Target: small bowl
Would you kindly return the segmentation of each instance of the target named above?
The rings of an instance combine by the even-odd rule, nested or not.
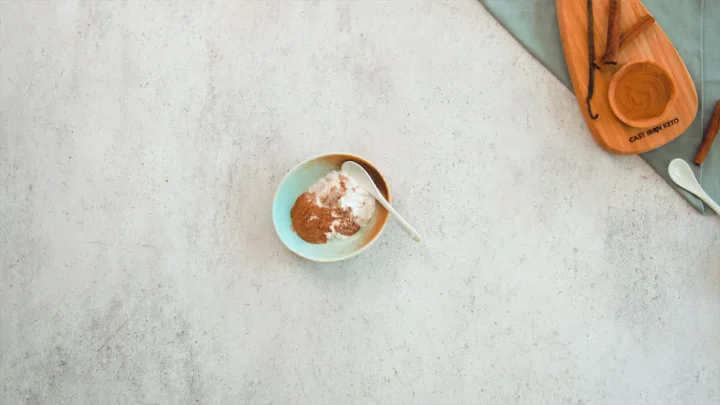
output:
[[[350,160],[358,163],[367,171],[375,182],[378,188],[389,202],[391,198],[390,190],[386,180],[375,166],[364,158],[355,155],[343,153],[331,153],[312,157],[298,164],[284,177],[278,188],[274,199],[272,212],[275,229],[282,242],[293,252],[300,256],[310,260],[321,262],[331,262],[343,260],[357,255],[369,247],[380,235],[388,220],[388,212],[377,203],[373,216],[368,224],[355,234],[346,239],[337,239],[331,240],[324,244],[311,244],[300,238],[293,230],[290,212],[298,197],[308,190],[310,186],[333,170],[340,170],[343,162]]]
[[[664,116],[673,105],[676,97],[676,87],[671,76],[663,67],[652,61],[635,61],[627,64],[617,71],[610,82],[608,93],[609,103],[614,114],[623,122],[631,127],[643,128],[657,125],[660,118]]]

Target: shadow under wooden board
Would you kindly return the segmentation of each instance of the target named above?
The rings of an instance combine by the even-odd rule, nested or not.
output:
[[[561,38],[569,73],[580,109],[591,132],[598,143],[608,151],[621,154],[638,154],[657,148],[677,138],[690,126],[698,110],[698,97],[690,75],[676,49],[657,22],[653,24],[625,46],[618,54],[617,65],[598,64],[602,70],[595,70],[594,94],[591,102],[592,110],[599,117],[594,120],[590,117],[586,101],[589,80],[588,9],[586,0],[557,0],[557,15]],[[614,74],[627,63],[644,60],[655,62],[670,74],[675,84],[677,95],[673,105],[649,127],[637,128],[625,124],[614,115],[608,99],[609,84]],[[604,54],[606,47],[610,0],[592,0],[594,20],[593,24],[596,61]],[[636,23],[650,14],[640,0],[620,0],[622,4],[620,18],[620,32],[625,33]]]

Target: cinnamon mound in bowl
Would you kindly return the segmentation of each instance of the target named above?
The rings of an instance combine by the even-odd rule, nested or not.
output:
[[[622,121],[628,125],[640,128],[652,126],[657,123],[674,103],[676,92],[675,85],[670,75],[657,63],[649,61],[637,61],[626,64],[614,75],[610,84],[608,94],[611,108],[614,114]]]
[[[342,215],[333,218],[332,210],[324,212],[330,217],[320,218],[317,206],[325,205],[342,209],[341,204],[334,204],[332,199],[340,195],[331,196],[324,203],[318,204],[318,195],[322,199],[329,196],[313,185],[333,172],[340,172],[342,163],[349,160],[357,162],[368,172],[382,194],[390,201],[391,196],[388,184],[377,168],[367,160],[355,155],[343,153],[333,153],[313,157],[302,162],[292,169],[280,183],[273,204],[273,220],[276,231],[282,242],[293,252],[310,260],[325,262],[339,261],[356,255],[364,251],[379,237],[388,219],[388,212],[379,204],[375,204],[366,223],[360,222],[360,228],[356,231],[351,223],[342,221]],[[346,206],[356,206],[363,201],[356,199],[346,202]],[[328,232],[334,221],[336,225]],[[323,191],[332,190],[331,186]],[[351,221],[355,223],[354,216]],[[317,221],[313,216],[318,216]]]

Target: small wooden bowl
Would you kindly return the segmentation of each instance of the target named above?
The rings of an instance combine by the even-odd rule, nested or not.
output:
[[[617,71],[610,82],[608,93],[608,97],[611,109],[618,119],[630,126],[640,128],[650,127],[658,124],[660,120],[674,104],[677,91],[673,79],[665,69],[653,61],[635,61],[627,64]]]

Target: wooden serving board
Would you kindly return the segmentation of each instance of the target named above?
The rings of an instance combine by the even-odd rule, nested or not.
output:
[[[637,154],[657,148],[677,138],[691,125],[698,108],[698,97],[690,75],[676,49],[657,22],[626,46],[618,55],[618,64],[614,66],[598,63],[602,70],[596,70],[594,95],[591,102],[593,112],[599,116],[596,120],[590,118],[586,102],[589,76],[588,37],[588,13],[586,0],[557,0],[557,17],[567,65],[579,106],[591,132],[599,144],[608,151],[621,154]],[[626,63],[638,60],[649,60],[658,63],[673,77],[677,91],[677,97],[673,106],[653,125],[647,128],[637,128],[626,125],[613,114],[608,99],[608,87],[614,73]],[[595,59],[601,58],[605,51],[610,0],[593,0]],[[640,0],[621,0],[621,33],[625,33],[634,24],[649,13]]]

